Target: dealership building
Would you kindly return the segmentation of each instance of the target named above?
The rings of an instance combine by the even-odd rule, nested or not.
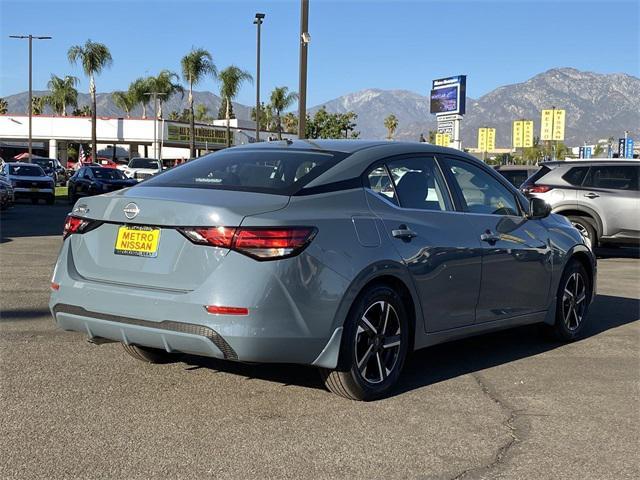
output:
[[[96,126],[98,147],[98,155],[113,158],[130,158],[138,156],[160,158],[166,163],[171,164],[176,160],[189,158],[190,127],[188,123],[159,119],[98,117]],[[32,138],[34,155],[59,159],[64,165],[69,159],[70,146],[78,152],[78,144],[84,145],[85,150],[91,142],[91,117],[37,115],[32,117]],[[7,161],[28,149],[28,115],[0,115],[0,157]],[[195,142],[198,155],[221,149],[226,147],[226,120],[216,120],[211,124],[195,124]],[[255,143],[255,122],[233,119],[230,122],[232,145]],[[278,135],[274,132],[260,132],[260,140],[273,140]],[[283,138],[297,138],[291,134],[283,134]]]

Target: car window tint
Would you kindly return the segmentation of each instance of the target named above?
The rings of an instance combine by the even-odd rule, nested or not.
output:
[[[504,177],[513,185],[516,187],[518,187],[524,183],[529,176],[530,171],[525,169],[521,170],[499,170],[498,172]]]
[[[154,169],[158,169],[159,167],[158,161],[152,159],[140,158],[132,159],[129,165],[130,168],[135,168]]]
[[[589,169],[589,167],[573,167],[566,173],[561,177],[570,184],[574,186],[578,186],[582,185],[583,180]]]
[[[415,157],[395,160],[387,164],[393,179],[400,206],[404,208],[443,211],[452,209],[444,182],[433,158],[425,157]]]
[[[640,167],[629,165],[608,165],[604,166],[592,166],[584,182],[584,187],[600,188],[622,190],[638,190],[638,172]]]
[[[394,187],[390,177],[387,172],[386,168],[382,167],[377,167],[368,174],[369,188],[386,199],[398,205],[398,202],[395,193]]]
[[[449,158],[447,164],[461,192],[466,211],[473,213],[500,215],[519,215],[519,208],[515,197],[508,189],[489,173],[479,167],[467,162]]]
[[[106,168],[102,168],[100,169],[93,169],[93,173],[95,178],[99,179],[116,180],[123,179],[125,178],[122,172],[116,169]]]

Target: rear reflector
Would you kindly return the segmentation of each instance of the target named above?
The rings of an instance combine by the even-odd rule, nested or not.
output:
[[[309,244],[317,232],[315,227],[284,227],[280,228],[264,227],[190,227],[177,229],[193,243],[231,249],[239,252],[258,260],[269,260],[285,258],[298,254]]]
[[[60,285],[59,284],[55,282],[51,282],[51,290],[58,291],[60,289]]]
[[[523,193],[527,194],[530,193],[545,193],[551,190],[553,188],[551,187],[546,185],[542,185],[531,184],[527,185],[523,185],[522,188]]]
[[[245,316],[249,314],[248,308],[240,307],[236,307],[220,306],[213,305],[209,306],[205,306],[206,311],[211,314],[228,315],[243,315]]]

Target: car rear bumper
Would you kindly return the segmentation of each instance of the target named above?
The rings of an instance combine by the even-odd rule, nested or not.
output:
[[[229,360],[265,363],[291,363],[321,366],[331,368],[337,364],[338,349],[327,347],[341,341],[335,317],[342,297],[348,286],[346,280],[311,257],[304,259],[308,263],[314,262],[319,284],[311,284],[300,273],[296,258],[284,260],[286,266],[270,262],[257,262],[232,251],[215,273],[223,278],[231,279],[230,271],[242,271],[247,278],[243,284],[230,281],[207,284],[193,291],[181,291],[95,281],[81,277],[74,266],[69,239],[63,245],[52,279],[60,288],[52,292],[49,306],[57,325],[66,330],[83,332],[90,338],[102,338],[120,342]],[[219,315],[207,313],[205,306],[209,304],[249,307],[249,315]],[[260,269],[252,273],[247,265]],[[213,290],[217,301],[211,303]]]

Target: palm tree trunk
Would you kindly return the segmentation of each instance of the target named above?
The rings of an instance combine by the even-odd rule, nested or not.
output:
[[[227,147],[231,147],[230,126],[230,100],[228,97],[226,100],[226,129],[227,143]]]
[[[190,82],[189,96],[188,101],[189,99],[190,119],[190,154],[191,158],[195,158],[196,154],[195,149],[195,130],[194,113],[193,102],[192,85]]]
[[[277,126],[278,140],[282,140],[282,129],[281,122],[280,111],[278,110],[276,110],[277,122]]]
[[[143,101],[142,104],[142,118],[145,119],[146,119],[147,115],[146,114],[146,102]]]
[[[93,75],[91,75],[90,82],[90,89],[92,104],[92,120],[91,124],[92,152],[92,158],[94,162],[97,162],[97,132],[96,127],[97,117],[96,108],[97,110],[96,94],[96,90],[95,83]]]

